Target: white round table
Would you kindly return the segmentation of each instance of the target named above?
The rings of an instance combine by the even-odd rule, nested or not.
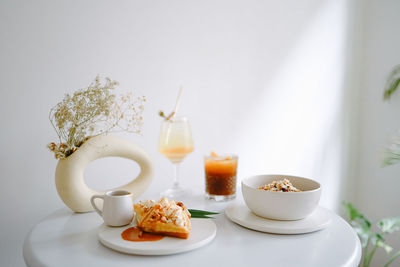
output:
[[[338,216],[333,214],[332,222],[328,228],[317,232],[299,235],[278,235],[259,232],[244,228],[230,221],[223,212],[224,208],[230,203],[217,203],[207,200],[201,195],[195,195],[184,204],[190,208],[207,209],[221,212],[215,220],[217,227],[217,236],[211,243],[201,248],[189,252],[166,256],[140,256],[123,254],[106,248],[97,239],[97,228],[102,224],[102,220],[96,212],[79,214],[75,213],[66,208],[55,211],[36,225],[25,239],[23,250],[24,259],[27,266],[69,266],[130,266],[262,266],[322,266],[326,267],[351,266],[358,266],[361,256],[361,247],[359,239],[348,223]]]

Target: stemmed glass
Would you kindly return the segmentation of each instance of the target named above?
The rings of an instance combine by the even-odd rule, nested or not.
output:
[[[183,188],[179,184],[179,168],[180,164],[185,157],[194,150],[193,141],[190,127],[188,119],[185,117],[171,117],[171,118],[162,122],[160,134],[159,139],[159,152],[171,161],[174,167],[174,181],[172,187],[161,194],[166,197],[171,198],[181,197],[185,192]]]

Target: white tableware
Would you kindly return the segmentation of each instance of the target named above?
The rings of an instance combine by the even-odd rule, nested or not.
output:
[[[311,215],[304,219],[292,221],[285,221],[271,220],[260,217],[251,212],[251,211],[244,203],[234,202],[224,210],[226,215],[231,221],[250,229],[268,233],[281,234],[302,234],[317,231],[326,228],[331,222],[333,213],[327,209],[319,206]]]
[[[174,179],[173,186],[169,189],[161,193],[162,196],[173,199],[183,198],[189,194],[179,183],[179,168],[180,164],[186,156],[194,150],[194,146],[193,141],[190,124],[186,117],[180,117],[172,116],[169,120],[166,119],[162,121],[159,139],[159,144],[158,148],[160,153],[170,160],[174,167]]]
[[[242,192],[245,202],[249,209],[259,216],[270,219],[279,220],[297,220],[302,219],[308,216],[317,208],[321,193],[321,187],[319,183],[311,179],[294,176],[284,175],[257,175],[242,180]],[[268,191],[257,188],[285,178],[287,178],[294,186],[303,192],[282,192]]]
[[[192,229],[188,239],[183,239],[165,236],[162,240],[155,241],[133,242],[122,239],[121,234],[124,230],[135,225],[131,225],[119,228],[115,228],[104,225],[100,226],[98,233],[98,238],[103,245],[117,251],[130,254],[145,255],[166,255],[180,253],[196,249],[201,247],[211,242],[216,235],[217,228],[214,222],[210,219],[192,219],[191,222]]]
[[[89,163],[101,158],[112,157],[126,158],[135,162],[140,166],[140,172],[134,180],[113,190],[125,190],[132,193],[132,198],[137,198],[146,191],[150,185],[154,175],[154,168],[153,161],[145,150],[130,141],[124,139],[117,136],[109,135],[99,135],[90,138],[81,145],[76,151],[66,158],[60,159],[57,165],[55,179],[57,191],[60,197],[67,206],[74,211],[80,213],[94,211],[90,201],[90,196],[97,194],[102,194],[111,190],[98,191],[88,187],[84,179],[84,172]],[[97,203],[100,208],[100,203]]]
[[[132,196],[130,192],[123,190],[119,190],[117,191],[111,191],[107,192],[103,195],[93,195],[91,198],[91,203],[94,209],[103,219],[105,224],[111,226],[123,226],[131,223],[134,215],[133,205],[132,200]],[[101,210],[96,206],[95,199],[103,199],[104,203],[103,206],[103,210]]]

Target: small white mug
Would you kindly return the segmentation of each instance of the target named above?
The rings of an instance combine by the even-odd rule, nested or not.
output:
[[[116,191],[111,191],[107,192],[103,195],[93,195],[91,198],[91,203],[94,209],[103,219],[105,224],[111,226],[123,226],[128,224],[132,221],[134,214],[132,199],[131,196],[133,195],[129,192],[124,190],[120,190]],[[102,211],[97,207],[94,201],[97,198],[103,199],[104,202]]]

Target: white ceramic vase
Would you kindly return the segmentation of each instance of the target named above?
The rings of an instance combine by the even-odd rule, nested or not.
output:
[[[116,136],[108,135],[101,135],[89,139],[71,155],[64,159],[59,160],[56,170],[55,178],[57,190],[59,195],[65,204],[71,209],[76,212],[88,212],[93,210],[90,200],[93,195],[98,194],[103,194],[107,191],[96,191],[88,187],[84,180],[84,171],[89,163],[97,159],[107,157],[120,157],[130,159],[138,163],[141,169],[140,173],[134,180],[127,184],[117,188],[109,189],[112,190],[125,190],[132,193],[132,200],[141,195],[149,186],[153,178],[153,164],[148,154],[139,146],[129,141]]]

